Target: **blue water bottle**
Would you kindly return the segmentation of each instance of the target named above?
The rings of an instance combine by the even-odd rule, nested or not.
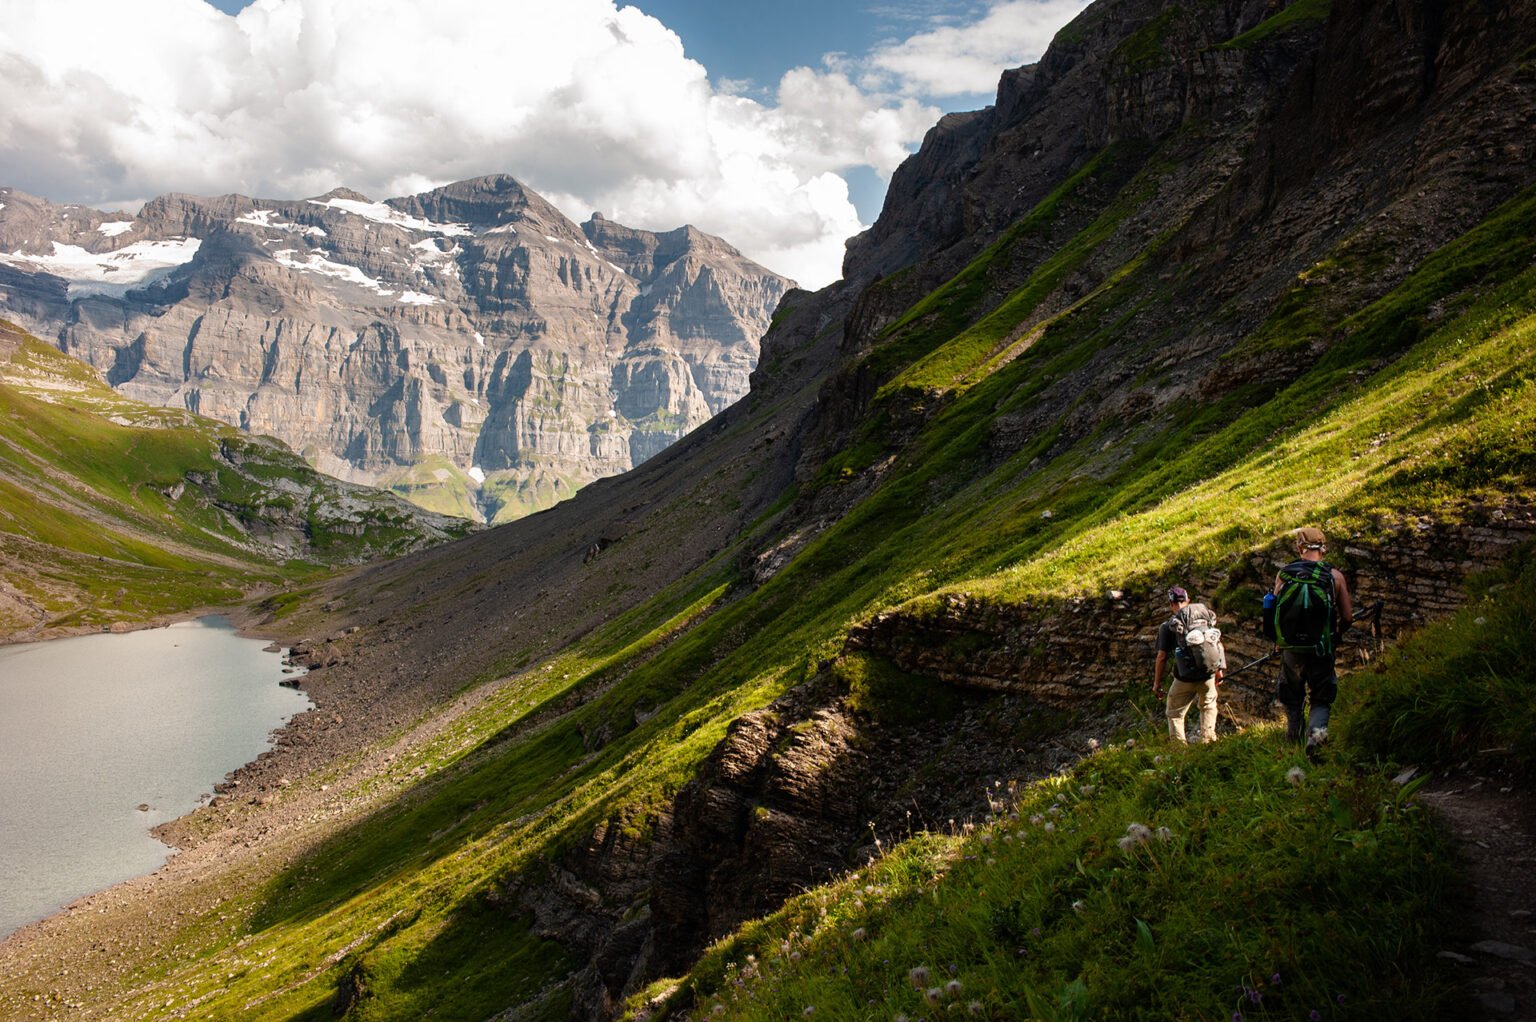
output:
[[[1272,591],[1264,593],[1261,618],[1261,632],[1264,636],[1272,641],[1276,641],[1275,613],[1276,597]]]

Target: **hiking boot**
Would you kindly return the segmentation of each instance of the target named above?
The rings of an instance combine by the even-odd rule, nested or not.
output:
[[[1328,736],[1326,727],[1312,729],[1308,736],[1306,744],[1305,751],[1308,760],[1315,765],[1322,762],[1323,748],[1326,744]]]

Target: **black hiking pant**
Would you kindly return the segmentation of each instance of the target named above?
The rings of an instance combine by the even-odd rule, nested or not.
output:
[[[1313,734],[1320,731],[1326,732],[1332,704],[1337,694],[1337,681],[1333,654],[1321,655],[1299,650],[1285,650],[1282,654],[1282,670],[1275,697],[1285,708],[1287,720],[1287,738],[1293,742],[1310,741]],[[1304,717],[1303,708],[1310,695],[1310,714]]]

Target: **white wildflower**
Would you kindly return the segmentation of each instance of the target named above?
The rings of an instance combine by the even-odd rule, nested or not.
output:
[[[1299,767],[1292,767],[1285,775],[1288,782],[1293,785],[1300,785],[1305,780],[1306,776],[1305,772]]]

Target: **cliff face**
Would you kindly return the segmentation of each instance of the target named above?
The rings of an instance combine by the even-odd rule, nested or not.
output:
[[[594,218],[580,227],[508,176],[462,182],[417,196],[377,203],[345,189],[299,202],[169,195],[148,203],[136,217],[55,205],[9,190],[0,193],[0,285],[8,315],[106,373],[114,387],[139,400],[182,407],[285,441],[327,472],[352,481],[389,486],[435,509],[502,520],[548,506],[587,482],[638,465],[742,396],[757,358],[757,342],[789,282],[751,263],[724,242],[687,227],[659,235]]]
[[[956,507],[970,480],[1001,477],[1065,489],[1050,461],[1086,443],[1111,453],[1178,429],[1196,407],[1266,399],[1355,340],[1346,317],[1399,287],[1432,253],[1475,228],[1534,182],[1536,4],[1178,2],[1171,0],[1098,2],[1063,31],[1040,64],[1004,73],[995,107],[944,118],[894,178],[879,222],[849,244],[842,284],[794,302],[765,340],[755,396],[825,372],[816,403],[789,432],[801,493],[765,538],[748,542],[740,562],[762,588],[852,517],[890,521],[893,530]],[[1054,768],[1083,748],[1067,727],[1017,740],[1057,709],[1111,728],[1093,709],[1149,674],[1160,605],[1149,589],[1078,599],[975,598],[960,590],[872,616],[849,627],[841,664],[871,660],[933,683],[917,705],[928,727],[873,720],[828,664],[778,704],[740,718],[654,826],[650,848],[614,847],[612,820],[561,865],[591,898],[582,909],[557,891],[514,892],[553,937],[573,913],[614,921],[588,929],[577,942],[597,963],[577,978],[579,1014],[601,1019],[651,977],[676,974],[693,951],[837,869],[859,866],[872,834],[896,834],[911,823],[888,815],[895,790],[926,820],[963,817],[988,775],[1026,775]],[[1516,492],[1505,502],[1460,506],[1447,521],[1409,513],[1340,545],[1337,555],[1363,599],[1383,598],[1386,638],[1454,609],[1467,574],[1494,566],[1536,535],[1527,499]],[[971,385],[988,396],[962,456],[927,475],[915,450],[934,440]],[[1443,280],[1448,295],[1360,360],[1355,379],[1387,366],[1464,296]],[[1285,553],[1278,546],[1215,574],[1178,576],[1204,593],[1263,584]],[[1011,315],[969,368],[925,371],[926,343],[949,344]],[[605,869],[648,857],[648,915],[616,923],[640,882],[608,888]],[[1074,352],[1032,375],[1014,374],[1010,390],[976,383],[1035,348]],[[1236,663],[1267,652],[1250,618],[1225,619]],[[1260,677],[1255,691],[1228,685],[1225,704],[1249,720],[1272,712]],[[1116,454],[1102,453],[1071,476],[1117,478]],[[1309,317],[1280,343],[1276,321],[1298,307]],[[1351,667],[1370,657],[1365,635],[1356,633],[1343,656]],[[1029,550],[1028,527],[987,521]],[[947,771],[949,790],[921,791],[921,779]],[[950,735],[942,750],[923,745],[933,725]],[[970,709],[942,719],[945,699]],[[881,487],[904,494],[877,506]]]
[[[533,938],[559,941],[573,972],[529,981],[551,1002],[568,996],[572,1018],[609,1019],[660,976],[678,976],[701,946],[898,837],[989,809],[982,789],[1051,771],[1138,717],[1165,586],[1185,583],[1220,609],[1236,657],[1261,652],[1246,624],[1290,527],[1323,524],[1361,605],[1384,599],[1387,634],[1454,607],[1467,574],[1506,559],[1536,532],[1528,360],[1536,230],[1536,3],[1100,0],[1067,28],[1038,65],[1005,73],[995,107],[945,119],[894,180],[880,223],[850,245],[843,283],[783,298],[744,400],[647,463],[541,515],[340,579],[274,625],[318,636],[305,686],[322,709],[295,720],[272,755],[241,772],[240,800],[220,800],[183,826],[190,839],[234,829],[260,845],[269,819],[308,839],[312,811],[337,814],[326,844],[272,883],[291,899],[228,939],[245,956],[291,954],[290,971],[337,989],[337,1008],[363,1017],[401,988],[399,963],[421,961],[435,986],[487,990],[507,1018],[543,1010],[506,969],[530,917]],[[642,236],[596,220],[582,234],[628,275],[649,273],[690,237]],[[193,1008],[230,1013],[273,990],[271,974],[230,977],[222,968]],[[516,289],[539,262],[531,247],[485,269],[476,293],[508,295],[498,315],[520,315]],[[475,878],[427,903],[406,863],[424,852],[440,869]],[[507,199],[535,235],[565,238],[529,195]],[[463,720],[475,748],[443,769],[438,735]],[[420,204],[400,213],[442,224],[483,214]],[[545,372],[531,356],[495,378],[514,390]],[[339,753],[373,749],[373,765],[333,780]],[[165,1001],[158,962],[139,983],[149,1007]],[[1223,705],[1260,716],[1269,700],[1234,691]],[[378,922],[407,900],[423,912],[384,932]],[[311,993],[269,1006],[297,1015],[319,1003]],[[355,963],[350,993],[341,968],[314,973],[317,960]],[[588,291],[607,279],[597,267],[573,277]],[[402,733],[420,755],[374,744]],[[438,233],[440,251],[469,241]]]

